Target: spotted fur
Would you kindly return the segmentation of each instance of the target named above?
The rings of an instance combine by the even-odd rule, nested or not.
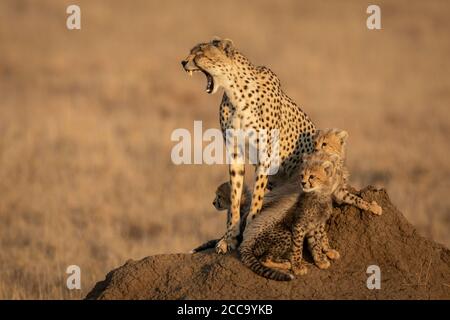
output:
[[[302,274],[306,272],[306,268],[302,263],[302,250],[304,238],[307,237],[307,244],[317,266],[322,269],[330,267],[328,259],[336,259],[340,256],[337,251],[330,248],[325,230],[325,224],[331,213],[332,208],[331,197],[334,180],[334,164],[330,161],[308,161],[303,162],[299,177],[291,178],[297,181],[297,191],[293,191],[292,184],[286,184],[291,188],[278,193],[272,201],[265,203],[261,214],[257,216],[253,222],[246,227],[240,250],[242,262],[257,274],[274,280],[287,281],[293,279],[293,275],[285,270],[279,269],[290,269],[296,274]],[[300,184],[303,192],[300,192]],[[278,189],[274,189],[270,194]]]
[[[314,144],[315,148],[315,152],[304,157],[306,159],[315,159],[324,161],[324,160],[329,159],[330,155],[334,155],[338,156],[337,161],[334,162],[336,173],[335,172],[336,180],[333,194],[333,198],[338,204],[343,202],[357,207],[363,210],[370,211],[374,214],[378,215],[382,215],[382,208],[374,201],[369,203],[352,193],[348,190],[348,182],[349,172],[345,165],[346,153],[346,146],[348,135],[346,131],[338,129],[317,130]]]
[[[207,79],[207,93],[215,93],[220,86],[225,90],[220,107],[220,125],[226,140],[226,129],[242,129],[257,133],[248,139],[248,144],[254,148],[263,152],[267,157],[256,164],[256,179],[253,188],[251,205],[247,220],[252,220],[261,210],[268,181],[268,172],[274,155],[279,153],[280,167],[289,177],[301,163],[301,154],[313,152],[313,136],[315,132],[315,126],[309,118],[282,90],[280,81],[271,70],[263,66],[256,66],[235,48],[232,41],[227,39],[216,39],[206,43],[200,43],[193,48],[188,56],[182,63],[185,70],[190,73],[198,71],[204,73]],[[227,151],[231,156],[231,163],[229,169],[231,189],[231,218],[227,226],[227,231],[215,248],[218,253],[225,253],[230,249],[234,249],[237,244],[237,235],[239,234],[240,206],[244,177],[244,164],[241,160],[242,151],[236,146]],[[273,134],[275,129],[279,131],[279,150],[272,150],[272,143],[275,138]],[[259,139],[262,132],[266,132],[266,137]],[[265,147],[259,147],[265,143]]]

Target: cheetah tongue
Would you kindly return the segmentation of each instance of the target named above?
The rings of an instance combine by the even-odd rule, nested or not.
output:
[[[212,76],[208,73],[204,72],[207,79],[207,82],[206,91],[209,95],[210,94],[213,92],[214,86],[214,81]]]

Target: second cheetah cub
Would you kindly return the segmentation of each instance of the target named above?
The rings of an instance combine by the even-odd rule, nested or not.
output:
[[[327,129],[317,131],[314,142],[315,146],[315,152],[304,156],[304,160],[313,159],[320,159],[324,160],[328,159],[330,155],[336,155],[340,158],[335,162],[336,178],[336,185],[335,190],[333,193],[333,199],[339,204],[343,202],[357,207],[363,210],[369,211],[377,215],[382,215],[382,208],[374,201],[369,203],[348,191],[347,181],[348,182],[349,173],[345,165],[346,153],[346,145],[348,134],[346,131],[338,129]]]
[[[231,224],[231,188],[229,182],[224,182],[216,188],[215,197],[213,201],[213,206],[219,211],[227,210],[227,225]],[[246,222],[246,218],[248,214],[251,202],[251,195],[250,191],[246,185],[244,184],[241,200],[240,209],[241,220],[240,231],[240,236],[236,237],[239,245],[242,240],[242,236],[245,226]],[[195,253],[209,249],[215,248],[220,239],[214,239],[206,242],[201,245],[190,251],[190,253]]]
[[[296,275],[305,274],[307,270],[302,261],[302,253],[304,238],[307,238],[308,247],[312,254],[315,264],[322,269],[327,269],[330,265],[328,258],[333,259],[339,258],[339,252],[330,248],[325,230],[325,223],[331,214],[332,206],[332,195],[334,183],[334,166],[333,161],[325,161],[314,160],[302,162],[299,178],[296,179],[298,190],[297,194],[293,198],[292,194],[282,195],[268,207],[263,207],[262,211],[251,224],[246,227],[240,249],[241,258],[242,262],[257,274],[273,280],[288,281],[295,277],[286,270],[291,269]]]

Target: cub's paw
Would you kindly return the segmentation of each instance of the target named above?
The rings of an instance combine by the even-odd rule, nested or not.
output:
[[[325,258],[324,260],[315,262],[316,266],[320,269],[328,269],[330,266],[331,265],[328,259]]]
[[[382,214],[382,210],[381,206],[380,206],[375,202],[377,201],[372,201],[369,206],[369,210],[374,214],[376,215],[380,215]]]
[[[307,274],[307,270],[308,272],[306,265],[302,264],[295,264],[295,262],[292,266],[292,270],[294,274],[298,276],[299,275],[303,275]]]
[[[335,260],[340,258],[340,255],[338,251],[333,249],[330,249],[330,250],[326,252],[326,255],[329,259],[334,260]]]

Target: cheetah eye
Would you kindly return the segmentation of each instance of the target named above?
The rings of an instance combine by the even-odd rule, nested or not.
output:
[[[310,175],[310,179],[315,179],[315,176],[314,175]]]
[[[322,145],[322,147],[326,147],[327,145],[327,143],[325,141]]]

